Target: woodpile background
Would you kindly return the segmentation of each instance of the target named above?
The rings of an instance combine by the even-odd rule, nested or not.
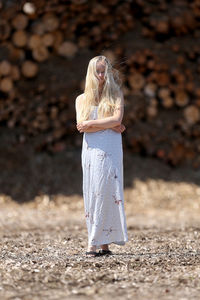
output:
[[[77,95],[82,92],[88,63],[93,56],[101,54],[107,55],[123,75],[123,87],[125,98],[125,110],[124,123],[128,129],[123,134],[124,148],[142,155],[156,157],[174,166],[183,163],[187,163],[195,168],[200,168],[200,0],[173,0],[169,1],[161,0],[140,0],[130,1],[110,0],[98,1],[74,0],[68,1],[60,0],[37,0],[30,2],[22,1],[0,0],[0,132],[8,130],[8,135],[12,132],[11,145],[17,147],[30,142],[36,151],[47,151],[54,153],[70,148],[74,149],[81,146],[82,136],[76,131],[75,112],[74,102]]]

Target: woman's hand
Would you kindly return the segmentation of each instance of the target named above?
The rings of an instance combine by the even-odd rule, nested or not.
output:
[[[123,124],[121,124],[120,127],[121,133],[125,131],[126,129],[125,125]]]
[[[79,123],[76,125],[77,129],[79,132],[83,132],[88,129],[91,128],[92,124],[91,120],[87,120],[89,121],[84,121],[80,123]]]
[[[112,130],[114,130],[116,132],[120,133],[124,132],[126,128],[124,124],[120,124],[120,125],[113,127]]]

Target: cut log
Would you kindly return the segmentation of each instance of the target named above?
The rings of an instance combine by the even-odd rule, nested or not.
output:
[[[189,98],[187,93],[183,90],[177,90],[175,93],[175,102],[177,105],[178,106],[182,107],[186,106],[189,102]]]
[[[175,15],[177,16],[172,16],[170,21],[171,25],[171,27],[174,31],[176,35],[179,35],[188,33],[188,29],[186,25],[185,24],[184,17],[180,15]]]
[[[177,72],[176,77],[177,84],[178,82],[180,84],[185,83],[186,77],[184,76],[186,75],[180,72]]]
[[[152,17],[149,22],[150,26],[152,26],[155,32],[159,34],[168,34],[169,30],[169,21],[167,17],[160,17],[158,18]]]
[[[145,83],[145,79],[142,74],[138,73],[133,73],[135,74],[130,75],[128,79],[130,86],[132,89],[137,91],[142,89],[144,87]]]
[[[169,30],[169,23],[168,19],[162,19],[164,20],[159,20],[157,23],[157,25],[155,29],[156,29],[158,33],[163,34],[168,34]]]
[[[14,128],[16,123],[16,120],[15,119],[11,119],[7,121],[7,127],[10,128]]]
[[[13,65],[11,69],[11,74],[10,75],[13,81],[16,81],[20,79],[20,71],[18,67],[18,66]]]
[[[158,113],[157,107],[155,106],[148,106],[147,109],[147,114],[150,119],[156,117]]]
[[[14,89],[11,89],[8,93],[8,100],[6,101],[9,101],[9,106],[11,107],[10,103],[16,99],[17,93],[16,94],[16,89],[12,88]],[[13,108],[11,108],[15,115],[17,116],[18,114],[20,115],[22,107],[17,107],[16,109],[16,107],[13,103]]]
[[[180,50],[180,45],[176,44],[173,44],[171,48],[173,52],[178,53]]]
[[[166,72],[160,72],[162,73],[158,73],[157,76],[157,82],[159,86],[168,86],[170,82],[170,78],[168,73]]]
[[[15,47],[11,44],[8,45],[9,53],[9,58],[13,61],[23,61],[25,58],[25,53],[24,49],[20,48],[17,48]]]
[[[139,51],[135,53],[135,59],[134,59],[137,64],[141,65],[145,65],[146,63],[146,56],[144,52],[142,51],[139,52]]]
[[[77,46],[73,43],[69,41],[65,41],[65,42],[61,44],[58,48],[58,54],[65,57],[70,57],[68,58],[74,57],[78,50]]]
[[[162,99],[166,98],[170,96],[170,90],[166,87],[164,88],[160,88],[158,92],[158,96]]]
[[[193,12],[195,16],[195,17],[199,18],[200,16],[200,5],[199,0],[195,0],[189,5],[191,5]]]
[[[88,48],[90,44],[90,39],[85,36],[81,37],[80,36],[78,43],[79,48]]]
[[[63,32],[62,32],[59,30],[55,31],[50,33],[53,35],[54,41],[53,46],[55,49],[59,49],[58,48],[62,43],[64,39]],[[86,39],[88,38],[86,37],[85,37]]]
[[[155,97],[157,88],[157,85],[154,83],[149,83],[145,85],[144,90],[144,94],[149,97]]]
[[[13,88],[13,82],[11,78],[9,77],[5,77],[1,79],[0,82],[0,90],[6,93],[10,92]]]
[[[166,160],[166,151],[163,149],[158,149],[156,152],[156,156],[161,159],[164,160]]]
[[[174,103],[174,102],[171,96],[169,95],[171,94],[170,89],[166,87],[167,88],[161,88],[158,92],[158,96],[160,97],[162,105],[163,105],[163,107],[167,108],[167,109],[172,107]]]
[[[49,57],[49,53],[48,49],[44,46],[40,45],[42,46],[33,49],[32,55],[35,60],[39,62],[42,62],[48,59]]]
[[[36,11],[36,9],[35,4],[30,2],[26,2],[23,6],[23,10],[25,14],[30,15],[34,15]]]
[[[12,35],[12,40],[15,46],[19,47],[23,47],[27,44],[28,36],[27,38],[27,33],[24,31],[21,30],[19,31],[14,32],[13,37]]]
[[[27,16],[21,13],[19,13],[12,21],[12,23],[13,27],[17,30],[23,30],[27,27],[28,23],[28,20]]]
[[[171,164],[175,166],[182,162],[184,160],[185,156],[185,148],[183,144],[178,144],[178,143],[174,145],[173,145],[172,149],[169,151],[168,155],[168,159]]]
[[[197,26],[197,22],[194,15],[190,12],[192,11],[185,11],[183,14],[184,22],[186,27],[191,30],[193,31],[196,27]]]
[[[158,104],[158,102],[156,98],[150,98],[150,102],[149,100],[150,104],[150,106],[153,106],[151,107],[155,106],[155,108]]]
[[[45,47],[48,47],[53,46],[54,42],[54,38],[53,34],[49,33],[47,33],[43,35],[42,38],[42,42]]]
[[[145,38],[146,37],[153,39],[155,38],[155,31],[150,29],[146,27],[142,27],[142,34]]]
[[[60,139],[63,135],[64,133],[64,129],[62,128],[57,127],[53,132],[52,135],[53,135],[53,139],[56,140]]]
[[[45,31],[50,32],[55,31],[59,26],[59,20],[54,14],[48,13],[43,16],[42,21],[44,25]]]
[[[5,76],[9,75],[11,71],[11,65],[9,61],[5,60],[1,62],[0,65],[0,75]]]
[[[185,84],[185,90],[190,93],[192,93],[195,89],[195,87],[194,82],[190,81],[187,81]]]
[[[198,107],[194,105],[191,105],[187,107],[184,110],[184,116],[186,120],[189,125],[192,125],[198,122],[196,121],[199,121],[200,117],[200,113]]]
[[[151,70],[154,70],[155,66],[155,60],[153,59],[149,59],[151,60],[148,60],[147,64],[147,68]]]
[[[58,111],[59,113],[58,108],[59,107],[53,106],[52,108],[51,106],[50,117],[52,120],[56,120],[58,116]]]
[[[185,63],[185,57],[182,55],[178,55],[177,59],[177,63],[180,65],[184,65]]]
[[[169,97],[162,98],[162,103],[163,107],[168,108],[166,109],[173,107],[174,102],[172,97],[168,96]]]
[[[41,36],[37,34],[34,34],[30,36],[28,42],[28,46],[30,49],[34,49],[40,47],[42,44],[42,38]]]
[[[31,61],[25,61],[22,65],[22,73],[25,77],[30,78],[35,77],[37,75],[38,71],[38,65],[35,63]]]
[[[150,83],[155,81],[157,85],[158,78],[158,74],[159,73],[155,72],[152,71],[148,76],[146,79],[147,82]]]

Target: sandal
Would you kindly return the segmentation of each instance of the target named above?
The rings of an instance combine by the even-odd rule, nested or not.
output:
[[[87,251],[86,254],[88,256],[93,257],[100,256],[98,255],[100,254],[95,251]]]
[[[112,255],[113,253],[109,250],[105,250],[101,249],[100,251],[99,249],[99,255]]]

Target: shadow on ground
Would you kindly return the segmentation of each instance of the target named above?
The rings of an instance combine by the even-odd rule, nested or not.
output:
[[[53,155],[46,152],[36,154],[31,144],[22,145],[13,142],[9,145],[5,143],[1,143],[0,150],[0,167],[1,171],[0,182],[0,193],[8,196],[18,202],[24,202],[33,200],[37,195],[48,194],[50,198],[53,195],[62,195],[67,196],[78,195],[82,196],[82,180],[81,157],[81,147],[76,149],[70,148],[62,152]],[[192,169],[187,166],[182,166],[173,168],[153,158],[148,158],[133,154],[124,149],[124,185],[125,189],[134,187],[135,180],[140,180],[144,182],[150,179],[161,180],[169,182],[185,182],[199,185],[200,181],[200,170],[196,170]]]

